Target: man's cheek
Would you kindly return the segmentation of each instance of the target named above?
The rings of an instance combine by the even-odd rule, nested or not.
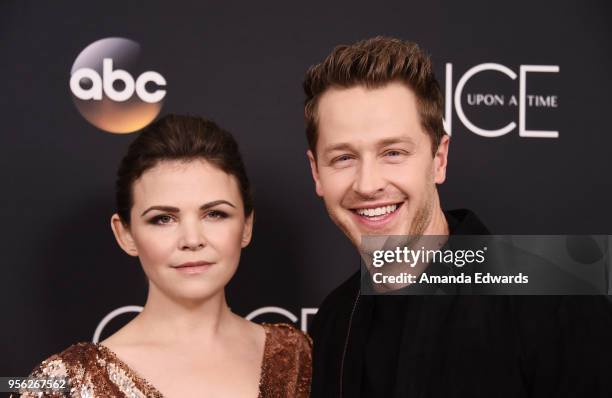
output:
[[[343,193],[344,191],[339,184],[331,180],[329,180],[322,184],[322,192],[324,201],[326,202],[328,206],[337,207],[335,206],[341,205],[344,195]]]
[[[407,195],[412,196],[417,196],[426,191],[426,187],[432,184],[428,180],[427,176],[417,174],[411,171],[407,171],[403,173],[397,173],[389,177],[389,183],[395,187],[398,190]]]

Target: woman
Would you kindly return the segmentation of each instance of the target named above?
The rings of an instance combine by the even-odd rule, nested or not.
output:
[[[169,115],[146,128],[131,145],[119,168],[116,189],[117,212],[111,217],[111,226],[119,246],[130,256],[137,256],[149,281],[148,297],[141,313],[117,332],[99,344],[78,343],[42,362],[33,372],[33,376],[66,376],[71,386],[70,396],[89,397],[308,397],[311,369],[311,341],[306,335],[286,324],[258,325],[233,314],[227,306],[224,289],[236,271],[242,249],[250,243],[253,221],[253,211],[249,183],[237,145],[232,136],[213,123],[196,117]]]

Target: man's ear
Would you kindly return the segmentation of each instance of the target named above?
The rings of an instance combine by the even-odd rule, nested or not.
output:
[[[317,195],[321,197],[323,197],[323,191],[321,185],[317,167],[317,161],[314,156],[311,150],[307,150],[307,157],[308,157],[311,169],[312,176],[315,183],[315,187]]]
[[[111,218],[111,228],[114,234],[116,240],[119,245],[128,255],[133,256],[138,256],[138,251],[135,243],[128,226],[124,225],[121,219],[116,212]]]
[[[244,248],[250,243],[252,237],[252,233],[254,220],[254,211],[252,211],[250,215],[246,217],[242,236],[241,247]]]
[[[444,134],[441,140],[435,155],[434,158],[434,180],[436,184],[441,184],[445,181],[446,177],[446,172],[448,156],[449,144],[450,139],[448,135]]]

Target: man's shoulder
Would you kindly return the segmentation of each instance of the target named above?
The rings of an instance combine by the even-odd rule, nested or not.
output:
[[[446,210],[444,212],[449,228],[451,234],[462,235],[489,235],[491,232],[483,222],[473,211],[466,209],[455,209],[453,210]]]
[[[578,318],[589,318],[599,322],[604,322],[612,326],[612,304],[606,296],[600,295],[521,295],[519,296],[506,296],[511,307],[512,312],[519,315],[522,319],[532,320],[534,324],[541,325],[548,320],[554,319],[563,324],[575,323]]]
[[[333,290],[324,300],[320,308],[332,306],[333,307],[344,304],[352,304],[359,293],[361,276],[361,272],[358,271],[353,274],[340,285]]]
[[[329,320],[340,320],[344,318],[348,318],[359,293],[360,285],[361,272],[357,271],[347,279],[339,286],[326,296],[319,308],[314,320],[313,331]]]

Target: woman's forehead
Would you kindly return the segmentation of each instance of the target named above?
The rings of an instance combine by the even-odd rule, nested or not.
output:
[[[159,163],[154,167],[144,172],[142,176],[134,182],[133,190],[134,204],[146,206],[152,202],[168,202],[162,204],[173,204],[196,202],[200,204],[204,201],[209,201],[223,199],[232,199],[240,195],[235,177],[225,172],[211,163],[204,160],[194,160],[192,161],[164,161]]]

